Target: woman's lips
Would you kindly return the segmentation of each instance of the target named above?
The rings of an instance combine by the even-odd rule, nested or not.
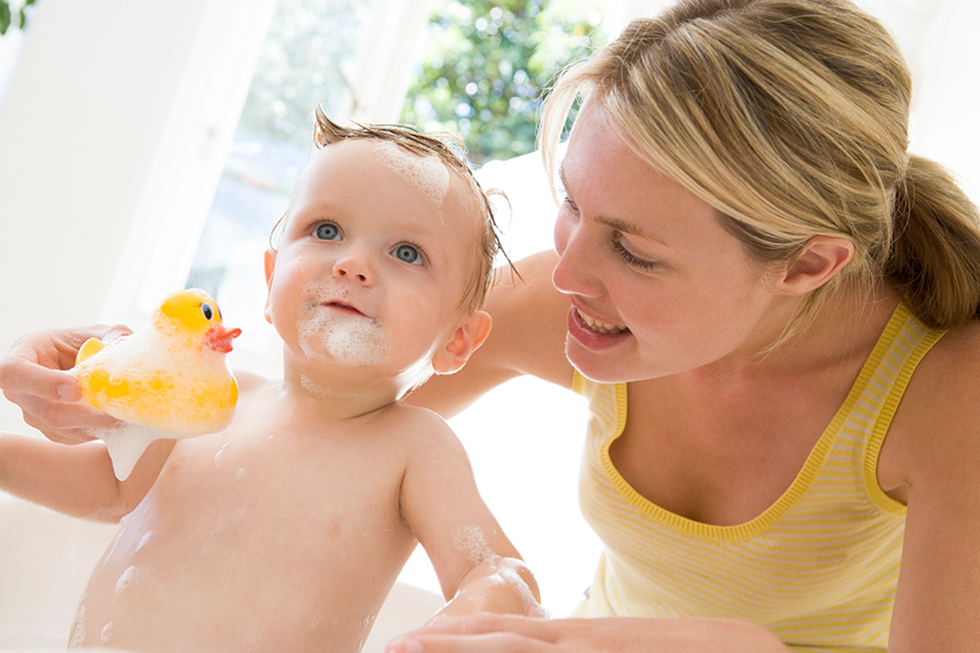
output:
[[[627,327],[602,322],[585,315],[573,305],[568,312],[568,331],[570,336],[585,348],[594,351],[598,351],[611,348],[630,338],[631,334]]]

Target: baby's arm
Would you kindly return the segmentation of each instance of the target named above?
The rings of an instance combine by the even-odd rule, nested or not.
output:
[[[160,440],[151,444],[126,481],[121,482],[116,479],[104,444],[100,441],[71,445],[60,444],[37,438],[0,432],[0,490],[68,515],[104,521],[117,521],[136,507],[149,490],[173,447],[173,440]]]
[[[462,445],[442,419],[426,411],[424,434],[415,440],[415,449],[409,459],[401,492],[401,505],[403,516],[427,552],[436,572],[448,604],[439,612],[438,617],[480,612],[513,613],[541,616],[540,597],[535,579],[479,495],[468,459]]]

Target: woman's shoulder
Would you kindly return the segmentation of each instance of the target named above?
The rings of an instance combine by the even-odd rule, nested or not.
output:
[[[949,330],[922,359],[911,378],[896,413],[883,450],[881,464],[891,467],[895,474],[913,482],[918,474],[943,474],[945,470],[957,467],[964,460],[975,460],[980,464],[980,439],[977,432],[980,421],[980,321],[975,320]]]

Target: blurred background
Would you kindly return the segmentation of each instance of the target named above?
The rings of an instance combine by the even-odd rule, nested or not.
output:
[[[627,0],[39,0],[1,0],[0,11],[0,353],[29,330],[103,322],[143,326],[154,304],[170,291],[185,286],[205,287],[220,302],[228,324],[245,330],[232,355],[232,366],[276,377],[280,373],[280,344],[260,312],[265,292],[261,262],[271,228],[284,211],[290,188],[310,155],[311,115],[317,103],[336,121],[403,122],[462,134],[483,186],[504,189],[511,201],[498,212],[512,259],[551,247],[552,203],[535,145],[536,112],[554,74],[617,34],[632,16],[655,13],[670,2]],[[451,422],[471,454],[480,489],[510,536],[538,575],[546,607],[558,616],[570,611],[589,582],[600,545],[579,517],[575,487],[586,409],[576,396],[535,380],[518,379],[500,388]],[[948,165],[975,200],[980,199],[980,131],[976,124],[980,55],[973,29],[980,21],[980,4],[972,0],[859,0],[894,31],[913,69],[915,88],[911,149]],[[401,577],[404,583],[439,591],[423,552],[417,552]],[[0,430],[28,432],[14,406],[0,399]]]

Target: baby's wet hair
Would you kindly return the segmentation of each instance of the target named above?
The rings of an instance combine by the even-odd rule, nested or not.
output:
[[[366,139],[393,143],[406,151],[421,157],[435,156],[453,173],[468,185],[482,218],[479,272],[465,292],[463,305],[469,311],[479,310],[484,304],[493,279],[494,261],[499,252],[514,270],[513,264],[503,248],[495,210],[490,198],[496,196],[507,198],[501,190],[484,190],[475,177],[466,156],[465,146],[460,135],[448,132],[426,133],[412,126],[397,124],[365,124],[355,123],[351,126],[342,126],[330,120],[318,104],[315,111],[313,137],[314,145],[319,149],[345,140]],[[276,224],[270,236],[270,246],[275,249],[274,241],[277,232],[286,219],[284,214]]]

